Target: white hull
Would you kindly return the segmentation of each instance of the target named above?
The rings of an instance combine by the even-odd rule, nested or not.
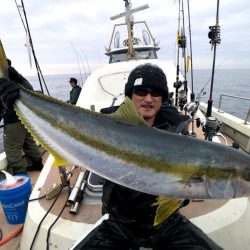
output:
[[[221,121],[223,125],[222,126],[221,131],[226,134],[231,138],[239,143],[240,147],[246,151],[246,152],[250,153],[250,125],[248,122],[247,124],[241,119],[219,110],[217,108],[213,107],[212,114],[212,116],[216,118],[220,121]],[[207,104],[204,103],[200,103],[199,108],[201,111],[205,113],[207,109]]]

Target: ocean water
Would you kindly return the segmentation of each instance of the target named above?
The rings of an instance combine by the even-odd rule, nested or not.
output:
[[[213,88],[212,98],[214,107],[218,108],[219,100],[221,94],[237,96],[241,97],[250,98],[250,69],[223,69],[215,71],[215,74]],[[195,70],[194,73],[194,92],[196,96],[201,92],[201,101],[206,102],[209,97],[211,82],[211,70]],[[250,106],[250,101],[246,100],[240,100],[229,97],[223,97],[222,102],[221,109],[226,112],[242,119],[245,120]],[[204,94],[202,94],[201,91],[204,87]],[[189,84],[192,81],[188,81]]]
[[[227,69],[217,70],[215,74],[212,99],[214,107],[218,107],[219,99],[221,94],[231,95],[245,97],[250,99],[250,69],[235,69],[231,70]],[[71,87],[68,82],[70,77],[75,77],[80,80],[80,75],[64,74],[66,75],[48,75],[44,76],[50,95],[62,100],[66,102],[69,98],[69,94]],[[195,70],[193,74],[193,80],[194,84],[193,88],[196,97],[201,92],[201,101],[207,102],[210,91],[211,79],[211,70]],[[242,119],[245,119],[249,108],[250,108],[250,101],[238,100],[230,98],[223,98],[221,109],[224,111]],[[31,77],[26,77],[32,84],[35,90],[41,90],[37,76],[33,76]],[[0,129],[0,152],[3,152],[2,133],[2,129]],[[191,89],[190,74],[188,77],[188,84]],[[83,75],[83,81],[86,79]],[[45,94],[46,90],[43,86]]]

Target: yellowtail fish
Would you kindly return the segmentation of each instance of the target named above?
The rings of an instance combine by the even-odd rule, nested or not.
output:
[[[156,195],[198,199],[220,199],[246,196],[250,196],[250,155],[230,147],[216,143],[195,138],[166,132],[147,126],[130,99],[127,97],[116,113],[109,115],[105,115],[74,106],[45,95],[27,90],[21,88],[19,96],[14,105],[15,109],[21,120],[33,135],[55,158],[55,165],[71,164],[81,166],[102,176],[107,179],[130,188],[143,192]]]

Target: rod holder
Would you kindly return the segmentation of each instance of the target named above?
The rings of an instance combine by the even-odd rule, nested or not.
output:
[[[90,172],[87,170],[86,170],[83,176],[84,177],[80,177],[82,181],[81,184],[80,189],[76,189],[75,188],[76,192],[74,190],[74,194],[72,194],[72,196],[71,200],[68,200],[69,203],[72,204],[70,211],[70,214],[74,214],[74,215],[78,213],[78,208],[80,204],[83,199],[85,188],[86,190],[87,183],[87,179],[89,175]],[[74,203],[72,202],[74,199]]]
[[[76,181],[74,185],[68,200],[69,205],[70,204],[74,204],[76,200],[79,189],[80,190],[83,180],[84,176],[84,172],[80,172]]]

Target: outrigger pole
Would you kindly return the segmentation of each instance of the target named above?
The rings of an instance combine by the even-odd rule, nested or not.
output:
[[[48,94],[49,95],[50,95],[46,84],[40,67],[36,56],[34,48],[30,31],[29,27],[26,13],[24,5],[23,0],[21,0],[21,4],[19,4],[18,5],[17,0],[15,0],[16,5],[22,22],[26,33],[27,41],[27,45],[26,43],[27,49],[29,45],[30,46],[33,56],[36,67],[38,77],[42,93],[44,93],[42,83],[42,81],[44,85]],[[24,23],[22,16],[22,12],[19,10],[22,10],[25,21]]]
[[[217,0],[217,4],[216,19],[216,24],[213,26],[209,26],[210,32],[209,30],[208,36],[211,40],[210,41],[210,45],[211,43],[214,54],[213,52],[213,63],[212,68],[211,83],[210,92],[208,101],[207,112],[207,117],[211,117],[212,113],[212,109],[213,99],[212,100],[213,88],[214,78],[215,70],[216,52],[217,44],[220,44],[221,40],[220,35],[219,16],[219,0]]]

